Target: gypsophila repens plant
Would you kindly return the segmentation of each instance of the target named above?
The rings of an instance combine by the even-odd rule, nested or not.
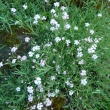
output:
[[[0,77],[0,109],[3,110],[110,110],[110,95],[109,93],[110,89],[110,62],[109,58],[110,54],[110,20],[109,18],[110,14],[106,11],[105,7],[107,2],[103,2],[99,1],[101,8],[97,10],[95,8],[96,4],[95,0],[88,1],[84,2],[82,8],[77,7],[74,2],[63,0],[59,1],[43,0],[42,1],[38,0],[33,1],[25,0],[22,3],[22,0],[18,1],[8,0],[7,2],[0,1],[0,13],[1,11],[0,20],[0,30],[5,30],[13,35],[13,31],[12,27],[14,26],[23,30],[27,30],[22,32],[23,35],[21,43],[16,44],[9,46],[9,55],[8,59],[2,59],[0,62],[0,70],[1,68]],[[23,44],[27,46],[29,43],[29,47],[25,54],[23,52],[21,55],[21,49],[25,50]],[[4,37],[1,33],[0,37]],[[10,71],[6,71],[8,67]],[[1,47],[0,50],[3,48],[5,47]]]

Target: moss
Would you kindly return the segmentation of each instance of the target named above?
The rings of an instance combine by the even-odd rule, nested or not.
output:
[[[0,43],[4,44],[8,46],[13,46],[19,44],[20,44],[20,38],[17,36],[21,35],[25,35],[23,34],[27,31],[22,28],[20,28],[16,26],[12,26],[11,29],[11,31],[9,32],[5,30],[1,30],[0,32],[0,36],[1,42]]]
[[[66,110],[62,108],[66,101],[66,99],[61,97],[54,97],[52,100],[52,106],[53,110]]]
[[[19,47],[16,53],[16,55],[22,55],[20,56],[24,55],[29,51],[30,47],[30,43],[24,43],[24,38],[29,35],[25,34],[27,31],[22,28],[20,28],[17,26],[12,26],[11,29],[11,31],[1,30],[0,33],[0,45],[3,45],[3,48],[0,48],[0,61],[3,61],[3,63],[8,62],[6,61],[9,57],[9,53],[11,53],[10,48],[11,47],[15,46],[16,45]],[[10,66],[8,65],[4,65],[0,70],[4,73],[6,71],[10,73],[9,70],[11,70]]]
[[[92,0],[95,2],[91,2],[91,0],[71,0],[68,2],[67,0],[67,4],[70,6],[73,4],[80,8],[82,8],[86,5],[84,4],[87,3],[87,2],[91,4],[91,6],[94,6],[94,9],[98,10],[102,8],[103,5],[101,4],[106,3],[107,5],[106,4],[105,9],[107,7],[109,3],[106,2],[108,1],[104,0]]]

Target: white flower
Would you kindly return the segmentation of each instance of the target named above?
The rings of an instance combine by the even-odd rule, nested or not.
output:
[[[53,49],[53,52],[57,52],[57,50],[55,49]]]
[[[83,79],[81,79],[81,83],[82,85],[86,85],[87,83],[87,78]]]
[[[79,41],[78,40],[74,40],[74,44],[77,45],[79,44]]]
[[[79,47],[77,49],[78,52],[82,51],[82,49],[83,48]]]
[[[58,27],[51,27],[50,30],[53,31],[58,30]]]
[[[62,17],[64,20],[69,19],[69,14],[68,16],[67,12],[63,12],[62,14],[64,15]]]
[[[56,12],[55,9],[51,9],[51,13],[55,13]]]
[[[11,8],[11,12],[15,13],[16,11],[16,9],[15,8]]]
[[[68,73],[65,71],[63,71],[64,76],[66,74]]]
[[[61,25],[57,23],[55,27],[56,27],[56,30],[58,30],[58,29],[60,26]]]
[[[37,61],[34,59],[31,61],[34,63]]]
[[[38,21],[36,20],[40,19],[40,16],[41,15],[37,14],[34,16],[34,20]]]
[[[57,89],[55,89],[55,93],[58,94],[59,92],[59,90]]]
[[[94,30],[90,30],[90,34],[94,35],[92,34],[94,34]]]
[[[95,51],[95,49],[91,47],[92,48],[88,48],[88,53],[94,53]]]
[[[18,92],[22,89],[19,87],[17,87],[16,90]]]
[[[63,11],[67,8],[63,6],[61,8],[62,12]]]
[[[99,43],[99,39],[95,38],[94,41],[95,43]]]
[[[11,49],[11,53],[12,51],[13,53],[17,51],[18,48],[16,47],[12,47]]]
[[[31,94],[33,94],[33,90],[34,91],[32,86],[28,86],[27,88],[27,92]]]
[[[29,42],[30,40],[30,38],[29,37],[25,37],[25,42]]]
[[[39,21],[35,20],[34,19],[33,24],[38,24],[38,22]]]
[[[97,45],[95,44],[94,44],[89,48],[88,49],[88,53],[94,53],[96,49]]]
[[[25,3],[23,6],[24,9],[27,9],[27,5]]]
[[[70,41],[71,40],[66,40],[67,47],[68,45],[69,47]]]
[[[46,20],[46,17],[44,16],[43,15],[42,20]]]
[[[68,80],[65,82],[67,86],[71,84],[70,83]]]
[[[38,85],[38,88],[39,92],[44,92],[42,85]],[[37,90],[37,89],[36,88],[36,90]]]
[[[40,85],[41,83],[41,78],[40,77],[36,77],[36,80],[35,78],[34,82],[36,85]]]
[[[95,54],[93,54],[92,57],[94,60],[98,58],[99,57]]]
[[[96,50],[97,45],[95,44],[94,44],[90,47]]]
[[[35,66],[30,67],[33,68],[35,68]]]
[[[21,83],[24,83],[23,79],[22,81],[21,79]]]
[[[75,25],[74,30],[78,30],[78,27],[76,26]]]
[[[55,76],[51,76],[50,78],[51,80],[55,80]]]
[[[2,64],[4,63],[0,62],[0,68],[4,65]]]
[[[69,28],[71,27],[70,24],[65,24],[64,27],[65,30],[71,29]]]
[[[36,58],[39,58],[41,56],[38,54],[36,54]]]
[[[39,90],[39,92],[43,92],[44,91],[42,85],[38,85],[38,88],[35,90]]]
[[[52,103],[52,101],[48,98],[47,97],[44,103],[47,107],[51,105]]]
[[[98,17],[102,17],[102,14],[100,13],[99,12]]]
[[[46,64],[45,60],[40,60],[40,64],[41,66],[45,66],[45,62]]]
[[[81,65],[82,64],[84,64],[84,60],[83,59],[77,63]]]
[[[27,57],[26,56],[22,56],[21,59],[21,61],[23,61],[27,59]]]
[[[55,40],[57,43],[61,41],[61,38],[60,37],[56,37]]]
[[[42,110],[43,104],[41,102],[37,104],[37,108],[38,110]]]
[[[51,31],[55,31],[55,27],[51,27],[50,29]]]
[[[89,42],[93,42],[92,38],[90,38],[90,35],[89,37],[84,39],[85,41]]]
[[[55,7],[59,7],[59,2],[55,2],[54,5]]]
[[[16,61],[16,59],[12,59],[12,60],[13,65]]]
[[[55,64],[56,63],[53,59],[53,64]]]
[[[35,51],[40,50],[40,46],[34,46],[32,49],[32,51]]]
[[[52,46],[52,42],[50,42],[46,44],[45,43],[44,47],[51,47]]]
[[[77,57],[82,57],[83,56],[82,52],[78,52],[77,55]]]
[[[47,0],[43,0],[47,3],[49,1]]]
[[[54,14],[54,18],[55,16],[56,18],[60,15],[57,15],[55,12]]]
[[[30,94],[28,96],[28,101],[31,102],[33,101],[33,96],[34,95]]]
[[[84,70],[82,70],[80,74],[81,76],[85,76],[86,75],[86,71]]]
[[[36,109],[36,105],[34,105],[30,107],[31,110],[35,110]]]
[[[50,22],[51,25],[55,25],[59,23],[54,19],[51,19]]]
[[[18,54],[17,59],[20,59],[22,57],[19,55]]]
[[[58,64],[56,67],[56,71],[58,72],[60,68],[60,66]]]
[[[69,92],[70,97],[71,96],[72,96],[74,92],[71,90]]]
[[[70,88],[73,88],[74,86],[71,82],[69,85]]]
[[[65,40],[65,38],[63,37],[60,39]]]
[[[15,21],[15,25],[19,24],[19,21]]]
[[[31,57],[35,54],[34,53],[30,51],[28,54],[29,54],[29,57]]]
[[[55,93],[48,93],[48,95],[47,93],[48,97],[54,97],[55,95]]]
[[[85,23],[85,26],[88,27],[91,25],[89,23]]]
[[[4,103],[9,104],[9,102],[7,101]]]

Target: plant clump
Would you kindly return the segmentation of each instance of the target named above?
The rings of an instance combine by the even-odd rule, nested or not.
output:
[[[67,5],[67,0],[56,1],[46,0],[41,1],[39,0],[30,1],[28,0],[18,0],[14,1],[10,0],[8,1],[1,1],[1,6],[0,25],[1,23],[0,31],[1,29],[0,36],[1,40],[0,43],[1,47],[0,48],[0,109],[3,110],[110,110],[110,93],[109,95],[110,88],[110,62],[109,58],[110,54],[110,36],[110,23],[109,14],[105,8],[107,2],[102,2],[105,4],[101,4],[101,7],[97,11],[94,7],[98,6],[98,3],[94,0],[83,2],[81,1],[82,4],[80,8],[75,5],[75,0],[73,4],[70,0]]]

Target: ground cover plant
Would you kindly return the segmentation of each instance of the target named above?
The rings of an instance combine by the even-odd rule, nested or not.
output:
[[[0,109],[3,110],[109,110],[110,108],[110,58],[109,60],[110,52],[110,24],[109,1],[97,0],[78,0],[80,1],[72,0],[62,0],[58,1],[48,0],[15,0],[6,0],[8,1],[0,0],[0,13],[1,11],[0,20],[0,83]]]

